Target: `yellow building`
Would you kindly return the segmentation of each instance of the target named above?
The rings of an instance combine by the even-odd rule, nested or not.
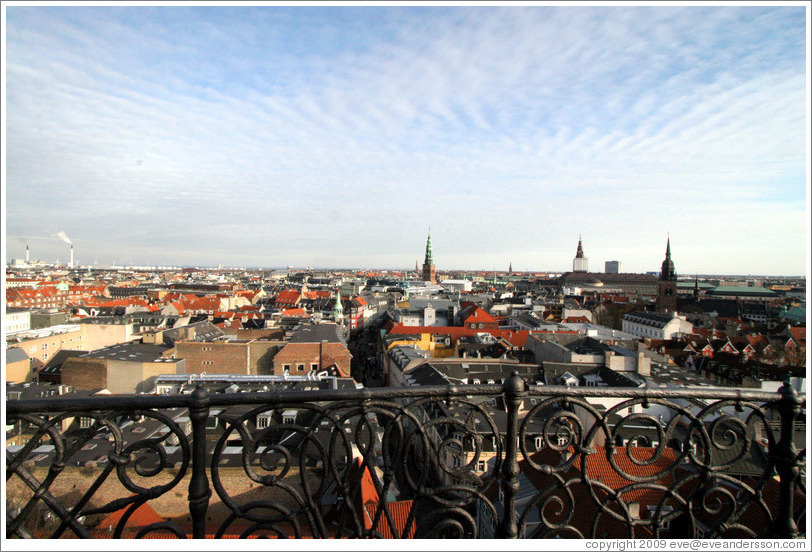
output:
[[[397,346],[416,346],[425,351],[433,358],[445,358],[453,356],[453,349],[450,336],[437,335],[426,333],[422,333],[418,335],[398,336],[387,341],[387,351]]]

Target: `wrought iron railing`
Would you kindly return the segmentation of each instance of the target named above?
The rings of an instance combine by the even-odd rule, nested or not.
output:
[[[786,385],[778,393],[725,389],[658,389],[529,387],[516,374],[497,385],[211,394],[200,388],[188,395],[6,401],[6,423],[12,434],[28,441],[7,448],[6,482],[7,536],[43,538],[239,537],[392,538],[448,537],[681,538],[798,537],[805,526],[805,449],[800,449],[805,398]]]

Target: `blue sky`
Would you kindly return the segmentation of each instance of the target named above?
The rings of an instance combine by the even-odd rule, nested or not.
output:
[[[5,259],[22,258],[28,243],[33,258],[66,261],[70,239],[79,263],[409,268],[421,259],[430,226],[438,269],[569,270],[580,233],[591,270],[601,271],[606,260],[620,260],[625,272],[658,270],[669,231],[677,273],[805,274],[808,263],[807,52],[806,7],[464,6],[434,7],[43,7],[11,5],[6,8],[5,113]]]

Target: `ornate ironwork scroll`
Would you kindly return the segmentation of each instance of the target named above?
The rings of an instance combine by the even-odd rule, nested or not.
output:
[[[140,538],[158,533],[169,537],[313,538],[473,538],[492,537],[627,538],[796,537],[805,524],[806,452],[803,446],[805,399],[786,386],[778,393],[714,389],[699,390],[527,387],[517,375],[502,384],[346,391],[273,392],[238,395],[209,395],[200,389],[186,396],[61,400],[7,401],[6,423],[22,441],[8,448],[6,470],[7,534],[12,538]]]

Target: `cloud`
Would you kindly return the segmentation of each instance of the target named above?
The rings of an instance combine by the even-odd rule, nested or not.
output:
[[[737,225],[743,212],[759,212],[759,226],[782,227],[806,192],[804,22],[803,9],[669,8],[478,8],[355,9],[350,18],[316,10],[229,10],[215,22],[207,10],[13,9],[9,11],[7,66],[7,222],[9,235],[36,235],[33,211],[66,228],[90,250],[134,249],[147,256],[144,228],[161,236],[169,264],[174,250],[180,262],[230,257],[236,248],[256,265],[283,256],[328,264],[389,259],[399,250],[407,267],[422,250],[427,225],[447,234],[447,259],[457,247],[466,266],[479,256],[485,266],[505,264],[498,251],[519,241],[528,265],[548,263],[538,251],[557,249],[556,262],[568,267],[576,225],[592,231],[598,251],[632,239],[641,249],[624,267],[660,264],[658,233],[691,234],[710,216],[718,225],[713,238],[764,262],[763,270],[801,271],[804,236],[790,236],[784,260],[771,260],[771,249],[749,250],[754,231]],[[652,260],[642,248],[640,226],[656,254]],[[768,211],[759,202],[783,198]]]

